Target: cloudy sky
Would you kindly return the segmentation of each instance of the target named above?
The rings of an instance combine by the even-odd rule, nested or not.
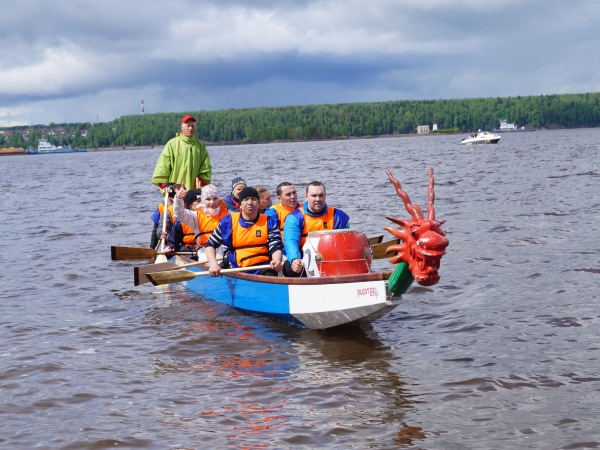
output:
[[[191,111],[247,107],[382,101],[409,99],[441,99],[595,92],[600,91],[600,1],[596,0],[268,0],[11,0],[0,0],[0,126],[73,122],[106,122],[123,115],[138,114],[143,98],[146,113]]]

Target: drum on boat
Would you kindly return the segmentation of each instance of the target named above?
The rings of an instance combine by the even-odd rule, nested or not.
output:
[[[309,277],[317,277],[347,275],[369,273],[372,261],[372,252],[366,235],[363,230],[351,229],[340,229],[338,230],[323,230],[309,232],[307,239],[303,247],[303,263]]]

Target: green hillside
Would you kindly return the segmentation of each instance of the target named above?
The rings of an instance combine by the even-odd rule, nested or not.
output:
[[[345,138],[416,133],[417,126],[437,124],[439,130],[461,132],[498,127],[501,119],[506,119],[520,127],[524,126],[539,129],[593,127],[600,127],[600,93],[585,93],[518,97],[376,102],[237,109],[210,111],[193,111],[124,116],[110,122],[93,124],[87,123],[8,128],[9,138],[0,134],[0,146],[24,146],[22,136],[20,143],[14,134],[29,133],[26,145],[36,145],[40,137],[44,136],[52,142],[90,148],[132,146],[163,146],[179,129],[179,120],[185,112],[199,117],[197,136],[205,141],[215,143],[242,143]],[[50,129],[61,129],[53,135],[47,135]],[[88,130],[87,136],[81,136],[81,130]]]

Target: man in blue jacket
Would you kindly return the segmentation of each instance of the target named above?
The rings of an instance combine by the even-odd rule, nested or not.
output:
[[[285,220],[284,249],[288,259],[284,264],[283,272],[285,276],[297,277],[304,275],[302,259],[302,248],[310,231],[341,229],[349,228],[349,216],[341,210],[326,205],[326,190],[324,184],[318,181],[313,181],[306,186],[306,200],[300,208],[289,214]]]

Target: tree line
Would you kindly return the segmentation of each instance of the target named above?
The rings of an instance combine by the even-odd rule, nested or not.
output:
[[[480,129],[493,130],[503,118],[517,125],[539,129],[593,127],[600,127],[600,93],[585,93],[511,97],[435,100],[418,100],[275,107],[266,107],[209,111],[200,110],[177,113],[163,113],[123,116],[110,122],[96,123],[61,124],[71,132],[64,136],[46,136],[47,126],[29,127],[29,142],[36,143],[43,134],[52,143],[91,148],[131,146],[162,146],[179,131],[179,122],[183,114],[189,113],[198,117],[197,136],[208,143],[261,143],[266,142],[332,139],[416,133],[417,126],[437,124],[438,130],[446,132],[468,132]],[[15,146],[13,135],[4,143],[0,133],[0,146]],[[88,129],[88,134],[85,138],[79,135],[79,129]]]

